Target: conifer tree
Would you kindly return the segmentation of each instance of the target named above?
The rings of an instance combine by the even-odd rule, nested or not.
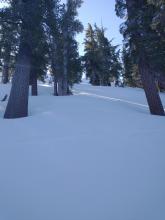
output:
[[[124,36],[126,44],[127,42],[131,49],[131,55],[135,56],[139,71],[142,81],[148,103],[150,110],[151,114],[158,115],[164,115],[164,110],[157,88],[155,79],[155,75],[157,72],[161,72],[164,66],[160,58],[164,56],[164,49],[162,49],[162,43],[161,38],[152,28],[152,22],[155,12],[155,7],[148,4],[147,0],[116,0],[116,11],[118,16],[124,17],[127,12],[127,18],[125,24],[123,25],[122,32]]]
[[[63,91],[63,95],[67,95],[68,94],[69,84],[68,86],[69,78],[69,74],[68,70],[71,69],[69,60],[69,51],[73,49],[73,47],[72,43],[74,43],[75,35],[83,31],[83,26],[81,22],[77,19],[78,14],[78,10],[81,6],[83,2],[82,0],[67,0],[67,2],[64,8],[62,18],[62,25],[61,25],[63,44],[63,73],[62,77],[63,77],[62,85]]]
[[[0,18],[1,23],[0,24],[0,51],[2,62],[2,83],[6,84],[7,82],[8,84],[11,72],[12,64],[14,60],[13,58],[14,58],[17,51],[16,46],[18,43],[18,29],[16,24],[5,21],[5,16],[13,14],[12,13],[12,9],[14,8],[10,7],[12,8],[7,8],[5,12],[3,11],[0,12],[4,15],[2,17],[3,19]]]
[[[13,78],[12,86],[10,95],[8,103],[4,117],[7,118],[13,118],[26,117],[28,114],[28,96],[29,86],[30,74],[32,63],[33,47],[35,49],[37,28],[40,27],[43,16],[43,2],[38,0],[33,1],[31,0],[23,0],[25,1],[19,0],[21,1],[11,1],[11,5],[14,9],[11,11],[13,12],[10,16],[6,16],[5,19],[10,23],[17,23],[20,28],[20,32],[19,49],[16,64],[15,72]],[[1,15],[2,20],[3,19],[4,11]]]
[[[84,50],[85,54],[83,59],[84,59],[85,64],[85,68],[86,76],[90,79],[90,83],[93,85],[99,85],[97,71],[96,72],[98,62],[97,45],[95,34],[95,32],[91,24],[88,24],[88,27],[86,31],[86,36],[84,44],[85,44],[85,48]]]
[[[120,55],[120,51],[118,49],[117,51],[117,46],[113,46],[111,41],[109,41],[107,37],[105,35],[105,30],[103,27],[99,28],[96,24],[94,30],[93,27],[89,24],[86,32],[85,47],[85,53],[84,57],[85,65],[85,70],[88,78],[90,78],[90,83],[93,85],[98,85],[107,86],[111,85],[111,82],[113,78],[118,79],[120,75],[121,71],[121,64],[119,60]]]
[[[54,78],[54,95],[62,96],[63,95],[68,95],[70,89],[69,88],[80,74],[81,66],[80,58],[78,52],[78,47],[77,43],[75,39],[76,34],[82,31],[83,27],[81,23],[77,18],[78,14],[78,9],[81,5],[83,1],[77,0],[73,0],[75,1],[68,0],[66,4],[60,4],[60,1],[56,0],[49,0],[47,3],[47,17],[46,21],[47,25],[47,31],[49,38],[50,52],[49,54],[51,62],[51,67],[53,72]]]

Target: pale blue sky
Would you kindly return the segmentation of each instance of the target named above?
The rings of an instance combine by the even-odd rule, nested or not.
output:
[[[100,26],[102,21],[103,25],[103,26],[107,28],[106,36],[110,39],[114,38],[114,44],[122,44],[122,37],[120,33],[119,32],[119,27],[122,22],[122,20],[117,17],[115,13],[115,0],[84,0],[84,2],[82,6],[79,10],[79,18],[82,22],[83,23],[85,28],[86,28],[88,23],[94,24],[95,22],[99,26]],[[84,38],[84,34],[86,34],[85,33],[81,34],[77,37],[79,42],[80,42],[80,51],[82,54],[83,48],[82,43]]]

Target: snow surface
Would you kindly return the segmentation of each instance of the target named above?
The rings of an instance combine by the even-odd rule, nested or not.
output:
[[[150,116],[143,91],[141,89],[93,87],[85,83],[74,87],[75,96],[66,97],[52,97],[53,89],[49,86],[40,85],[40,97],[30,97],[30,117],[22,119],[10,120],[4,120],[3,116],[6,103],[0,103],[0,220],[165,220],[165,214],[165,117]],[[0,85],[0,99],[9,91],[9,86]],[[164,105],[165,103],[165,95],[161,94]]]

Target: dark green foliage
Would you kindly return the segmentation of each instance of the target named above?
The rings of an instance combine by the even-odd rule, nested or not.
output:
[[[69,46],[68,55],[68,83],[71,88],[75,83],[80,83],[81,81],[83,68],[82,67],[82,60],[80,56],[79,57],[78,44],[76,41],[77,40],[71,39],[71,42],[69,42],[70,48]]]
[[[165,49],[163,40],[161,35],[157,31],[153,29],[153,22],[156,12],[156,8],[153,4],[149,4],[147,0],[116,0],[116,14],[122,18],[125,16],[126,20],[124,24],[121,27],[121,31],[124,37],[125,41],[125,46],[128,51],[129,48],[131,55],[131,63],[133,59],[133,62],[138,66],[138,70],[141,76],[142,81],[145,92],[150,109],[151,114],[164,115],[164,111],[158,92],[156,84],[156,79],[158,75],[163,73],[165,69]]]
[[[55,80],[55,87],[54,85],[55,90],[54,95],[67,95],[69,89],[75,82],[79,82],[82,73],[81,62],[78,51],[78,45],[75,39],[76,34],[82,31],[83,27],[81,23],[77,18],[78,14],[78,8],[81,6],[82,2],[81,0],[73,0],[75,1],[68,0],[66,4],[60,4],[60,1],[53,1],[49,0],[47,8],[47,17],[46,21],[47,27],[47,31],[49,38],[50,51],[49,56],[50,56],[51,64],[52,69]]]
[[[133,57],[129,48],[129,47],[127,48],[123,47],[122,55],[123,67],[123,72],[124,84],[131,87],[142,87],[142,84],[140,76],[138,69],[138,67],[134,59],[133,58]]]
[[[118,49],[117,51],[117,46],[113,46],[111,41],[108,40],[105,35],[105,29],[103,28],[99,28],[96,24],[94,30],[93,28],[89,23],[86,32],[86,38],[84,43],[85,45],[85,54],[83,60],[84,58],[85,65],[84,63],[85,71],[87,76],[90,80],[91,85],[99,85],[108,86],[110,85],[113,78],[118,79],[121,73],[121,65],[119,59],[120,55],[120,51]]]
[[[12,87],[5,115],[5,118],[11,118],[24,117],[28,115],[28,96],[29,84],[32,85],[32,95],[37,95],[37,78],[44,80],[44,74],[51,69],[54,76],[55,91],[54,95],[67,95],[74,83],[80,82],[81,80],[82,70],[81,59],[78,52],[78,45],[75,39],[76,34],[81,32],[83,29],[81,22],[77,19],[78,15],[78,10],[82,4],[82,0],[67,0],[66,4],[62,4],[60,0],[11,0],[9,1],[3,1],[8,3],[8,7],[0,9],[0,42],[1,62],[3,65],[3,75],[6,76],[4,83],[8,82],[9,71],[11,62],[14,59],[15,67],[15,72],[13,76]]]

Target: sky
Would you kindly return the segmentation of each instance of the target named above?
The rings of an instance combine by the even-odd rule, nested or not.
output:
[[[84,2],[79,10],[79,18],[80,20],[83,24],[85,29],[87,28],[88,23],[90,23],[94,25],[95,23],[99,26],[101,26],[101,23],[106,29],[107,27],[106,36],[110,39],[114,39],[113,42],[116,45],[121,45],[122,43],[122,36],[119,31],[119,27],[122,22],[122,20],[117,17],[115,13],[115,0],[84,0]],[[83,54],[83,43],[85,36],[85,31],[84,32],[78,35],[77,37],[78,43],[79,41],[80,54]],[[63,3],[67,0],[62,0]],[[0,6],[2,5],[0,2]]]

